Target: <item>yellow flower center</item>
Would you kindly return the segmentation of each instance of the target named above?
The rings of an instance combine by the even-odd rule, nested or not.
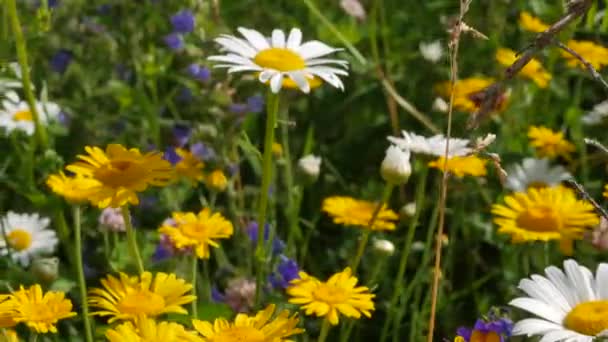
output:
[[[16,251],[21,251],[27,249],[32,243],[32,236],[29,232],[25,230],[20,228],[16,228],[7,234],[8,243],[11,248]]]
[[[100,167],[94,172],[94,177],[100,181],[105,185],[115,188],[122,187],[128,187],[142,180],[146,174],[146,170],[142,168],[140,164],[129,160],[112,160],[107,164]]]
[[[562,224],[560,216],[551,206],[543,205],[539,205],[530,208],[520,213],[516,220],[518,226],[524,229],[532,231],[558,231],[561,227]]]
[[[569,312],[564,321],[564,324],[567,328],[582,334],[590,336],[595,336],[604,330],[608,329],[608,300],[603,300],[599,301],[590,301],[581,303],[576,306]]]
[[[210,231],[209,227],[205,226],[204,224],[198,223],[189,223],[181,226],[182,231],[184,235],[195,240],[200,241],[204,241],[208,240],[208,232]]]
[[[343,289],[334,285],[326,284],[322,283],[312,292],[313,296],[317,301],[324,302],[331,305],[334,304],[340,304],[345,303],[348,299],[347,295]]]
[[[236,327],[236,326],[222,331],[218,334],[212,337],[209,341],[216,342],[262,342],[266,341],[264,333],[257,329],[253,327],[246,326]]]
[[[31,111],[28,109],[24,109],[26,110],[21,110],[16,112],[13,116],[13,120],[16,121],[33,121],[33,119]]]
[[[306,65],[305,60],[299,55],[291,50],[283,48],[271,48],[259,52],[254,58],[254,63],[262,67],[277,70],[283,72],[305,69]]]
[[[21,316],[25,318],[29,322],[55,322],[58,318],[58,313],[56,308],[52,306],[53,303],[42,303],[35,300],[33,301],[22,302],[19,307],[19,311],[21,311]]]
[[[165,301],[163,297],[146,289],[141,289],[135,292],[127,294],[124,298],[119,301],[116,306],[119,312],[127,314],[137,315],[140,314],[152,315],[152,316],[160,314],[165,307]]]

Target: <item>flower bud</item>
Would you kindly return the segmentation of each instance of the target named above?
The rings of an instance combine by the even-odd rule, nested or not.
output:
[[[320,173],[320,167],[322,162],[321,158],[311,154],[303,157],[298,161],[298,167],[301,173],[312,183],[316,181]]]
[[[219,169],[212,172],[206,177],[205,182],[206,186],[212,190],[218,192],[223,192],[226,188],[228,184],[228,180],[222,170]]]
[[[447,113],[449,109],[449,105],[446,101],[439,97],[437,97],[434,101],[432,105],[432,109],[435,111],[443,113]]]
[[[416,204],[415,202],[410,202],[402,207],[400,210],[400,215],[401,213],[402,217],[409,218],[414,216],[416,212],[417,209]]]
[[[394,254],[395,248],[394,244],[391,241],[383,239],[378,239],[373,241],[373,249],[378,252],[387,256],[390,256]]]
[[[406,184],[411,174],[410,155],[409,150],[405,151],[394,145],[392,145],[386,150],[386,154],[381,166],[381,174],[384,180],[395,185]]]
[[[443,49],[440,41],[439,40],[432,42],[428,43],[420,42],[419,47],[420,52],[424,59],[433,63],[437,63],[443,56]]]
[[[49,258],[38,258],[33,260],[31,267],[31,271],[37,279],[44,283],[50,283],[57,279],[59,272],[58,265],[59,267],[59,259],[55,257]]]
[[[103,210],[98,218],[98,222],[101,228],[108,231],[119,232],[125,232],[126,228],[125,227],[124,219],[120,208],[113,208],[109,207],[104,209]]]

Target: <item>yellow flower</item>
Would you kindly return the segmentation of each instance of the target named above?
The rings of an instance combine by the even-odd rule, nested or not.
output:
[[[49,291],[44,294],[40,285],[36,284],[26,289],[22,285],[19,290],[12,292],[9,296],[4,296],[5,300],[0,306],[0,314],[3,324],[12,321],[26,324],[29,328],[37,333],[57,333],[56,324],[59,320],[72,317],[76,315],[72,310],[72,304],[70,300],[65,298],[65,294],[62,292]],[[10,316],[10,320],[6,318]]]
[[[451,173],[460,178],[466,175],[477,177],[484,176],[487,174],[486,165],[485,167],[486,161],[474,155],[468,156],[456,156],[448,159],[447,164],[447,170]],[[436,160],[428,163],[428,166],[434,168],[444,171],[445,161],[445,157],[441,157]]]
[[[205,164],[189,151],[180,148],[176,148],[175,151],[177,155],[181,158],[180,161],[175,164],[175,170],[178,175],[183,177],[193,182],[198,182],[203,180],[204,176],[202,170]]]
[[[281,156],[283,152],[283,148],[281,144],[276,142],[273,142],[272,147],[272,152],[274,156],[279,157]]]
[[[9,328],[14,326],[18,324],[14,319],[13,311],[15,307],[14,302],[10,300],[11,296],[6,294],[0,294],[0,329],[5,328]]]
[[[101,309],[91,314],[101,316],[111,316],[109,323],[118,320],[135,320],[140,314],[149,317],[155,317],[167,313],[187,314],[187,310],[181,306],[195,300],[196,296],[189,294],[193,286],[174,274],[158,273],[154,276],[149,272],[145,272],[139,277],[130,277],[123,273],[118,274],[120,278],[116,278],[110,275],[101,281],[103,288],[94,288],[90,290],[89,301],[90,306]]]
[[[322,206],[322,210],[330,215],[333,219],[333,223],[349,226],[358,226],[364,228],[368,228],[374,212],[378,204],[371,202],[344,196],[333,196],[324,199]],[[375,220],[372,230],[393,230],[397,227],[394,222],[399,218],[395,212],[383,205]]]
[[[606,184],[604,188],[604,192],[602,193],[603,197],[608,199],[608,184]]]
[[[105,336],[109,342],[197,342],[202,342],[203,340],[193,332],[188,331],[180,324],[172,322],[157,322],[145,316],[138,316],[134,325],[132,322],[126,322],[111,329],[107,330]]]
[[[91,202],[101,208],[110,207],[120,207],[128,203],[135,205],[139,203],[137,192],[142,192],[150,186],[165,186],[173,177],[173,171],[169,162],[162,159],[162,153],[148,153],[144,155],[137,149],[128,149],[118,144],[111,144],[107,146],[105,153],[101,148],[88,146],[84,148],[89,155],[78,155],[80,161],[67,166],[67,170],[74,172],[79,176],[90,178],[99,183],[89,190],[88,198]]]
[[[205,181],[206,186],[215,191],[220,192],[224,191],[226,189],[228,182],[228,180],[225,175],[220,169],[212,171],[206,178]]]
[[[494,79],[490,78],[473,77],[457,81],[454,87],[454,108],[461,111],[472,113],[478,109],[479,103],[470,97],[494,83]],[[436,87],[437,92],[442,96],[446,98],[450,98],[451,89],[451,85],[449,81],[439,83]]]
[[[525,30],[538,33],[542,32],[551,27],[538,18],[533,16],[528,12],[524,11],[520,13],[519,23],[521,27]]]
[[[591,41],[585,41],[569,40],[566,45],[571,49],[579,54],[597,70],[599,70],[606,65],[608,65],[608,49]],[[568,52],[562,50],[561,54],[567,61],[567,65],[572,68],[579,67],[585,69],[584,65],[578,59]]]
[[[561,186],[546,188],[531,188],[524,192],[520,192],[504,197],[505,205],[499,204],[493,205],[492,212],[495,216],[494,221],[499,227],[498,232],[510,235],[513,243],[520,243],[530,241],[539,241],[560,240],[560,247],[565,254],[572,254],[572,240],[581,239],[585,230],[599,223],[599,219],[593,210],[591,204],[577,199],[572,190]]]
[[[215,247],[220,246],[216,240],[229,238],[233,233],[233,225],[219,213],[211,213],[211,209],[205,208],[197,214],[190,212],[174,212],[172,215],[175,225],[166,224],[159,228],[159,232],[168,236],[177,249],[187,248],[193,248],[199,258],[206,259],[210,258],[210,246]]]
[[[548,85],[552,77],[543,67],[541,63],[537,59],[532,58],[523,68],[520,72],[520,74],[530,79],[537,84],[539,88],[546,88]],[[512,50],[504,48],[499,48],[496,53],[496,58],[499,63],[505,66],[510,66],[514,63],[517,58],[515,52]]]
[[[528,136],[531,144],[536,150],[537,155],[542,158],[554,158],[561,156],[567,160],[571,159],[569,154],[575,151],[575,146],[564,138],[563,132],[555,132],[543,126],[530,126],[528,133]]]
[[[256,342],[288,342],[293,341],[287,338],[305,331],[297,327],[299,320],[296,314],[290,316],[290,312],[286,310],[281,311],[274,319],[272,317],[276,307],[272,303],[252,317],[241,313],[237,315],[233,322],[229,322],[222,318],[216,319],[213,323],[205,321],[193,320],[193,326],[203,337],[203,341],[208,342],[235,342],[239,341]]]
[[[50,175],[47,179],[46,183],[53,192],[65,198],[68,202],[75,203],[87,202],[91,189],[100,185],[100,183],[94,179],[76,176],[74,177],[68,177],[62,171],[57,174]]]
[[[352,318],[359,319],[362,314],[369,318],[371,315],[371,311],[375,309],[373,301],[375,295],[370,293],[369,288],[362,286],[356,287],[358,279],[351,275],[351,269],[347,268],[343,271],[332,275],[326,282],[322,282],[316,278],[308,275],[304,272],[299,273],[300,278],[292,281],[286,290],[287,294],[290,296],[289,303],[301,305],[307,315],[315,315],[318,317],[324,317],[333,325],[339,324],[339,314]]]

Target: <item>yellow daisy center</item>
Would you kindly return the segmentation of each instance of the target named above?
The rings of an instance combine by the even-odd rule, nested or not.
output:
[[[36,301],[23,302],[19,307],[19,310],[22,317],[26,318],[27,321],[32,322],[52,322],[58,320],[57,312],[49,307],[48,303],[43,303]]]
[[[291,50],[283,48],[271,48],[259,52],[254,58],[253,61],[258,65],[262,67],[277,70],[283,72],[305,69],[306,65],[305,60],[298,54]]]
[[[114,188],[123,187],[127,187],[141,180],[146,174],[146,170],[141,167],[139,163],[135,163],[129,160],[112,160],[107,164],[102,166],[95,170],[94,177],[106,185]]]
[[[349,297],[345,292],[344,289],[336,286],[322,283],[314,290],[312,294],[315,300],[329,304],[342,304],[348,301]]]
[[[32,236],[29,232],[25,230],[20,228],[16,228],[7,234],[8,243],[11,248],[16,251],[21,251],[26,249],[31,246],[32,242]]]
[[[222,331],[218,334],[214,336],[210,341],[215,342],[265,342],[265,334],[259,330],[253,327],[247,326],[236,326]]]
[[[198,223],[191,223],[189,224],[185,224],[182,226],[182,230],[183,234],[191,238],[199,241],[203,241],[208,239],[209,231],[209,229],[202,224]]]
[[[126,295],[116,306],[118,310],[122,313],[135,315],[142,314],[156,315],[162,312],[165,307],[165,301],[163,297],[158,294],[152,292],[144,289],[142,289]]]
[[[600,301],[590,301],[581,303],[576,306],[569,312],[564,321],[564,324],[567,328],[589,336],[595,336],[604,330],[608,329],[608,300],[602,300]]]
[[[518,226],[524,229],[532,231],[558,231],[562,224],[560,216],[551,206],[543,205],[536,205],[538,206],[531,207],[520,213],[516,220]]]
[[[33,117],[31,111],[28,109],[24,109],[26,110],[21,110],[16,112],[13,116],[13,120],[16,121],[33,121]]]

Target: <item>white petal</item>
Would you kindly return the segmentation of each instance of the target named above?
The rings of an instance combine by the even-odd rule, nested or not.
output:
[[[267,83],[274,75],[278,73],[277,71],[273,70],[264,70],[260,73],[259,77],[259,81],[263,83]]]
[[[319,41],[308,41],[297,48],[297,52],[301,55],[300,56],[307,60],[327,55],[340,50],[338,49],[332,48],[325,44]]]
[[[564,261],[564,269],[567,275],[574,287],[575,291],[577,295],[578,302],[588,301],[593,299],[593,292],[588,281],[587,276],[582,268],[578,264],[575,260],[571,259]]]
[[[262,68],[258,66],[246,66],[242,65],[244,66],[235,66],[231,67],[226,71],[229,73],[239,72],[246,71],[258,71],[262,70]]]
[[[291,79],[298,85],[299,89],[308,94],[310,91],[310,85],[304,74],[301,72],[291,72],[288,74]]]
[[[596,273],[596,291],[598,295],[599,299],[608,299],[608,264],[602,262],[598,267]]]
[[[212,61],[216,61],[236,64],[239,65],[246,65],[250,66],[257,65],[250,60],[250,59],[234,54],[229,54],[227,55],[210,56],[209,55],[208,60]]]
[[[561,324],[565,316],[565,315],[551,306],[539,300],[531,298],[525,297],[521,297],[513,300],[508,305],[514,306],[534,314],[540,317],[548,320],[555,323]]]
[[[289,49],[295,50],[300,46],[302,39],[302,33],[300,29],[296,28],[292,28],[287,39],[287,42],[286,47]]]
[[[257,31],[240,27],[239,26],[238,30],[247,40],[253,47],[259,51],[270,48],[269,42],[267,40],[262,34]]]
[[[524,319],[515,323],[512,333],[514,335],[524,335],[528,336],[544,334],[550,331],[555,330],[559,330],[563,329],[563,326],[545,320],[533,318]]]
[[[245,57],[252,58],[258,53],[247,41],[231,36],[224,35],[215,39],[215,42],[221,45],[225,49],[231,52],[241,55]]]
[[[551,281],[567,300],[571,307],[576,306],[579,302],[576,295],[575,291],[570,281],[565,275],[562,270],[554,266],[550,266],[545,269],[545,273]]]
[[[276,29],[272,31],[272,47],[277,48],[285,48],[285,43],[286,45],[285,39],[285,35],[283,31],[279,29]]]
[[[282,86],[283,81],[283,77],[282,73],[277,73],[271,78],[270,83],[271,91],[276,94],[277,93],[279,92]]]
[[[563,295],[551,281],[546,278],[539,275],[532,275],[531,278],[539,287],[545,294],[545,301],[549,304],[553,304],[559,307],[567,313],[572,309],[565,297]]]
[[[344,87],[341,81],[337,76],[332,73],[327,73],[317,69],[313,68],[314,69],[307,69],[307,71],[314,75],[318,76],[326,82],[339,89],[343,90]]]
[[[348,61],[337,59],[333,59],[319,58],[317,59],[307,60],[306,63],[307,66],[321,65],[330,64],[337,64],[345,67],[349,65]]]
[[[554,342],[563,341],[564,339],[581,336],[579,334],[573,331],[564,329],[565,330],[557,330],[549,332],[542,337],[539,342]]]

